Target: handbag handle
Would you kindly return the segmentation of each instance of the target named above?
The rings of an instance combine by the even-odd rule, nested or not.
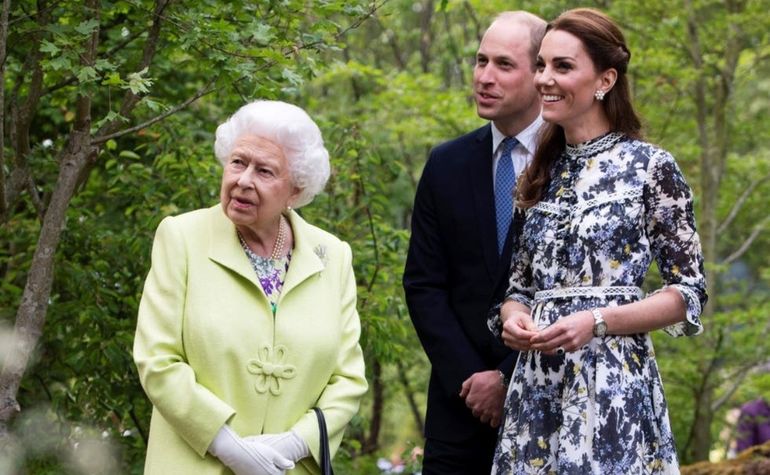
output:
[[[320,453],[320,466],[322,475],[333,475],[333,469],[332,469],[328,434],[324,416],[320,408],[314,406],[313,409],[316,414],[318,421],[320,437],[320,443],[319,447]]]

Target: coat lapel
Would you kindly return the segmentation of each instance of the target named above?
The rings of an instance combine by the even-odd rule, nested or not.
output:
[[[479,221],[478,232],[486,266],[490,278],[494,280],[497,275],[499,257],[497,253],[497,245],[494,198],[492,187],[492,167],[493,163],[491,126],[487,125],[477,132],[474,144],[468,152],[471,159],[467,161],[468,167],[467,171],[471,185],[475,215]]]
[[[234,225],[227,217],[222,210],[221,204],[211,208],[212,214],[212,221],[210,231],[208,255],[210,259],[219,264],[230,269],[252,283],[253,285],[262,290],[255,273],[241,245]]]
[[[326,246],[312,239],[314,233],[310,225],[305,222],[295,211],[290,211],[287,216],[291,225],[294,237],[294,248],[282,291],[282,296],[287,294],[294,288],[310,277],[324,270],[325,266],[325,258]]]
[[[250,282],[264,293],[255,273],[242,248],[234,225],[221,210],[221,206],[216,206],[217,210],[212,209],[213,214],[212,225],[210,230],[211,236],[208,254],[210,259],[230,269]],[[311,276],[323,270],[325,266],[323,260],[318,254],[322,254],[326,249],[313,241],[310,227],[296,212],[291,211],[288,216],[294,236],[294,247],[290,264],[281,293],[285,294]]]

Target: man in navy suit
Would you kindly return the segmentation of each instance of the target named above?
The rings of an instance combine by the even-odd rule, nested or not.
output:
[[[533,85],[537,54],[546,24],[542,19],[525,12],[507,12],[498,16],[483,36],[476,56],[473,85],[478,115],[492,123],[433,149],[426,163],[417,189],[412,218],[412,231],[403,282],[411,319],[432,366],[428,395],[423,475],[489,474],[509,376],[517,356],[491,335],[486,323],[488,311],[503,299],[513,246],[510,224],[513,181],[528,163],[533,154],[540,125],[540,98]]]

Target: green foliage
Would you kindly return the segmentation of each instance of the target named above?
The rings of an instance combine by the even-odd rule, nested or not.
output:
[[[370,392],[335,461],[338,473],[380,473],[375,460],[394,453],[404,459],[421,438],[409,406],[411,400],[423,412],[429,365],[413,330],[404,303],[401,283],[413,194],[430,147],[481,125],[469,95],[473,57],[481,34],[498,11],[523,8],[550,19],[569,7],[592,5],[604,8],[621,22],[632,50],[631,77],[636,103],[645,120],[647,136],[675,154],[698,200],[707,193],[719,193],[717,216],[724,221],[741,195],[756,181],[755,191],[718,238],[718,255],[708,266],[731,278],[710,284],[711,299],[718,303],[702,337],[681,339],[654,334],[678,447],[685,445],[696,417],[692,401],[707,388],[712,389],[717,408],[712,431],[716,437],[728,409],[769,390],[767,375],[745,371],[770,355],[766,337],[770,276],[766,258],[770,241],[767,231],[756,233],[747,251],[734,262],[723,263],[767,217],[767,207],[770,131],[766,126],[770,92],[768,21],[760,1],[748,0],[742,13],[725,11],[725,2],[693,1],[703,41],[700,67],[692,63],[685,7],[660,0],[601,2],[406,1],[390,0],[369,20],[348,31],[372,6],[364,0],[309,2],[175,2],[166,8],[156,56],[149,68],[141,65],[154,4],[142,0],[103,2],[98,22],[77,1],[54,2],[41,18],[33,1],[12,2],[6,73],[6,104],[22,105],[33,89],[30,78],[38,54],[44,93],[36,107],[26,156],[39,201],[26,192],[0,227],[0,326],[12,326],[40,229],[40,208],[49,202],[60,164],[57,159],[75,119],[75,100],[80,93],[92,97],[92,133],[114,124],[120,130],[164,113],[208,87],[213,91],[183,110],[135,133],[106,141],[71,205],[60,246],[45,330],[36,360],[23,381],[19,396],[24,412],[14,430],[35,440],[37,427],[50,427],[59,438],[27,454],[27,470],[33,473],[83,472],[70,457],[74,441],[106,441],[108,448],[102,466],[124,473],[141,473],[150,407],[138,383],[130,356],[137,305],[148,266],[153,232],[162,217],[217,203],[220,169],[212,154],[213,129],[240,105],[254,98],[278,98],[303,105],[322,127],[334,171],[325,192],[300,211],[306,219],[348,241],[353,248],[368,374],[382,381],[385,421],[378,435],[379,452],[361,456],[372,428],[374,395]],[[698,119],[693,90],[696,80],[705,77],[710,90],[718,90],[729,24],[733,19],[745,40],[730,91],[727,156],[720,190],[701,189],[703,143],[698,140]],[[92,65],[79,64],[90,35],[99,30],[98,58]],[[129,114],[120,110],[127,93],[139,94],[140,104]],[[653,274],[645,287],[655,289],[660,280]]]
[[[70,206],[56,258],[57,262],[44,335],[17,397],[24,410],[13,429],[25,446],[21,464],[34,473],[141,473],[151,408],[139,385],[131,356],[137,306],[149,262],[149,251],[155,227],[164,216],[217,203],[220,168],[212,154],[213,129],[248,98],[273,98],[295,91],[320,67],[312,56],[337,45],[342,31],[368,14],[366,3],[330,1],[306,14],[305,2],[291,1],[250,4],[211,2],[171,3],[162,13],[161,32],[152,64],[141,66],[155,5],[151,2],[103,2],[98,20],[79,2],[56,2],[38,13],[36,2],[12,2],[6,71],[7,103],[18,109],[35,91],[30,72],[39,66],[43,93],[33,113],[35,126],[29,130],[30,152],[14,156],[9,166],[28,165],[40,201],[24,194],[14,205],[0,230],[0,323],[4,329],[12,325],[40,228],[38,205],[45,208],[54,188],[60,163],[56,159],[75,118],[75,101],[80,94],[91,97],[93,135],[107,126],[129,127],[168,111],[207,88],[214,93],[151,127],[106,142]],[[34,451],[34,437],[22,437],[33,425],[59,434],[55,441]],[[94,457],[79,457],[76,445],[89,447],[92,430],[107,446]],[[93,64],[80,65],[91,34],[99,32],[97,57]],[[140,102],[131,114],[122,113],[126,93],[138,94]],[[86,458],[102,460],[98,466],[78,466]],[[32,425],[30,414],[44,414]]]

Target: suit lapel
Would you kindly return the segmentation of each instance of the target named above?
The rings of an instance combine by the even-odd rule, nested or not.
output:
[[[493,181],[492,170],[493,163],[491,126],[487,125],[478,131],[473,144],[468,152],[470,158],[467,162],[467,172],[470,179],[475,214],[479,222],[478,231],[487,270],[491,279],[494,280],[497,274],[499,258],[497,252],[497,245],[494,198],[492,186]]]

